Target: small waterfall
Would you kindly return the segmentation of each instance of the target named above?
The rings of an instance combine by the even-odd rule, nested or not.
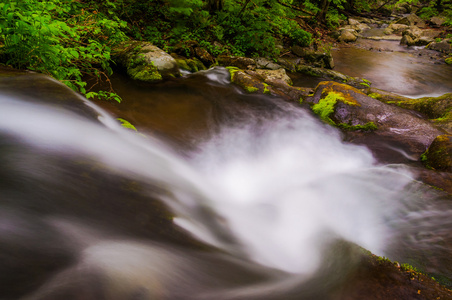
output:
[[[282,101],[273,113],[257,118],[254,111],[240,122],[227,125],[184,157],[156,138],[127,131],[93,104],[88,104],[100,117],[102,122],[82,117],[71,111],[28,101],[9,95],[0,95],[0,180],[0,216],[0,256],[7,258],[10,248],[23,246],[28,252],[41,251],[31,236],[39,236],[44,248],[61,256],[61,263],[38,280],[30,273],[30,283],[22,293],[38,290],[22,299],[57,299],[63,295],[74,293],[74,286],[85,291],[101,281],[111,299],[152,299],[156,297],[179,299],[189,291],[194,299],[293,299],[280,290],[294,289],[301,295],[309,295],[300,282],[309,282],[325,270],[325,260],[333,254],[334,269],[353,262],[330,250],[341,242],[355,244],[383,256],[395,237],[403,236],[397,229],[409,234],[409,218],[399,222],[400,216],[409,215],[409,204],[421,200],[419,189],[414,189],[410,172],[402,165],[380,165],[365,147],[342,143],[339,131],[324,125],[307,112]],[[172,242],[153,241],[151,230],[136,235],[133,231],[153,218],[138,201],[146,202],[153,198],[164,202],[175,215],[173,222],[200,240],[219,249],[222,254],[200,254],[192,249],[182,251]],[[244,283],[227,281],[242,273]],[[212,75],[216,84],[224,84],[224,77]],[[6,273],[15,271],[17,267],[13,264],[5,268]],[[95,299],[96,292],[90,291],[85,299]],[[230,265],[228,271],[219,271],[217,266]],[[124,192],[118,188],[124,181],[128,189]],[[23,260],[21,252],[10,261]],[[7,292],[13,295],[21,293],[12,288]],[[280,283],[263,286],[262,281]],[[137,195],[137,202],[126,196]],[[161,223],[163,233],[168,224]],[[100,273],[108,280],[99,280]],[[177,234],[171,231],[170,240]],[[324,286],[316,285],[320,292]]]

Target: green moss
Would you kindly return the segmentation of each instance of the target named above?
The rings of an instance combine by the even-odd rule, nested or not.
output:
[[[452,63],[452,57],[449,57],[445,59],[446,64],[447,64],[451,65]]]
[[[269,85],[265,83],[263,83],[264,87],[263,93],[266,94],[270,94],[270,91],[268,87],[269,87]]]
[[[251,86],[243,86],[243,88],[246,92],[250,93],[254,93],[258,91],[259,89],[255,87]]]
[[[312,107],[313,112],[319,116],[324,121],[329,124],[334,125],[335,125],[334,121],[331,120],[330,115],[335,112],[334,111],[335,106],[338,100],[343,99],[338,93],[334,92],[329,92],[326,97],[322,99],[316,104]]]
[[[377,126],[373,122],[369,122],[363,125],[353,125],[342,123],[336,124],[329,116],[334,113],[337,102],[340,101],[348,105],[353,106],[360,106],[354,99],[346,97],[347,95],[337,92],[329,91],[327,96],[323,98],[316,104],[312,108],[313,112],[319,116],[322,120],[331,125],[336,126],[342,129],[351,131],[362,130],[369,131],[378,130]]]
[[[379,99],[381,98],[381,94],[376,93],[372,93],[368,95],[370,97],[378,100]]]
[[[191,66],[190,68],[186,61],[187,60],[181,59],[176,59],[176,61],[178,65],[179,68],[184,70],[191,71],[192,71]]]
[[[236,72],[240,71],[240,69],[236,67],[230,66],[229,66],[225,68],[229,71],[231,78],[232,82],[234,80],[234,76]]]
[[[337,124],[337,128],[338,127],[345,130],[352,131],[362,130],[365,131],[373,131],[378,129],[377,124],[376,126],[374,122],[369,122],[363,125],[357,124],[359,125],[352,125],[344,123]]]

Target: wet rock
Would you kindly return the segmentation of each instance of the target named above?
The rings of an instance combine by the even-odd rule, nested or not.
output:
[[[311,104],[314,112],[320,115],[322,119],[329,123],[345,130],[374,131],[375,134],[391,139],[405,145],[408,151],[418,158],[428,147],[436,137],[443,133],[429,122],[405,109],[383,103],[348,85],[329,81],[327,82],[321,82],[317,87],[313,96],[308,98],[306,101]]]
[[[249,69],[256,68],[256,63],[254,59],[245,57],[241,57],[224,55],[221,55],[217,57],[217,59],[218,63],[223,66],[231,66],[236,67],[240,69]]]
[[[269,94],[281,97],[286,100],[299,102],[301,98],[307,97],[307,96],[312,90],[308,88],[296,87],[290,86],[291,80],[286,74],[284,69],[276,70],[264,70],[260,69],[254,70],[243,70],[233,67],[228,67],[231,75],[231,81],[241,87],[246,93],[254,93]]]
[[[180,69],[185,70],[191,72],[196,72],[207,69],[201,61],[196,58],[186,58],[182,56],[180,56],[174,53],[170,54],[176,61]]]
[[[282,66],[266,58],[257,58],[256,60],[255,58],[256,67],[259,69],[264,69],[277,70],[282,68]]]
[[[448,133],[452,134],[452,92],[438,97],[426,97],[415,99],[391,95],[390,93],[382,94],[382,90],[374,90],[370,96],[390,104],[395,104],[401,107],[419,112],[431,120],[434,124]]]
[[[331,53],[316,50],[310,47],[293,46],[291,50],[294,54],[301,58],[306,62],[310,64],[315,67],[331,69],[334,68],[334,62]]]
[[[338,36],[338,41],[343,42],[349,43],[351,42],[355,42],[357,39],[357,34],[355,30],[345,29],[346,30],[342,30],[342,31],[339,37]]]
[[[215,58],[204,48],[200,47],[196,47],[194,50],[196,56],[204,65],[208,67],[212,66],[215,62]]]
[[[422,30],[419,28],[415,26],[412,26],[402,32],[402,38],[400,42],[401,45],[406,45],[411,46],[416,45],[420,38],[422,34]]]
[[[334,81],[342,82],[357,88],[368,88],[371,83],[367,80],[362,78],[354,77],[349,76],[336,71],[322,68],[317,68],[301,64],[297,64],[297,72],[316,77],[326,78],[330,79]]]
[[[429,22],[431,25],[431,27],[435,27],[437,28],[441,26],[445,23],[446,19],[442,17],[438,16],[436,16],[432,17],[429,21]]]
[[[409,28],[409,26],[404,24],[397,24],[393,23],[384,29],[383,33],[386,35],[396,34],[400,34],[405,30]]]
[[[269,70],[257,69],[255,70],[256,74],[262,78],[263,78],[264,82],[268,84],[270,84],[274,86],[287,85],[292,85],[292,81],[288,75],[286,73],[285,69],[280,68],[282,69],[274,70]]]
[[[112,59],[125,69],[127,73],[132,79],[136,80],[150,82],[157,82],[167,78],[176,77],[180,76],[180,73],[178,65],[174,58],[159,48],[147,42],[135,41],[128,41],[121,44],[112,51]]]
[[[348,24],[351,25],[359,25],[360,23],[361,22],[357,20],[352,18],[349,18],[348,20]]]
[[[439,42],[433,42],[429,44],[427,48],[433,50],[448,54],[452,53],[452,44],[450,43],[451,39],[445,39]]]
[[[411,15],[402,18],[395,22],[397,24],[402,24],[410,26],[416,26],[420,28],[425,28],[427,27],[424,20],[423,20],[416,15],[414,14],[409,14]]]
[[[452,135],[442,135],[437,137],[436,137],[426,152],[422,154],[421,158],[426,167],[441,171],[452,172]]]

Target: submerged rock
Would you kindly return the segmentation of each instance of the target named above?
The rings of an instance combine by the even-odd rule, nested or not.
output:
[[[307,98],[307,102],[311,104],[313,111],[328,123],[346,130],[374,131],[375,134],[391,139],[405,145],[408,151],[418,158],[430,145],[435,138],[443,133],[428,121],[405,109],[387,104],[381,102],[348,85],[328,81],[319,83],[313,96]]]
[[[148,42],[134,41],[129,41],[119,44],[112,52],[113,60],[126,69],[127,73],[132,79],[147,82],[157,82],[168,78],[181,76],[178,65],[175,59],[164,51]]]

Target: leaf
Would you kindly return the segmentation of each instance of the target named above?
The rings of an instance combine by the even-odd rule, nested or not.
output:
[[[77,59],[79,58],[79,53],[78,52],[74,50],[70,50],[70,54]]]

